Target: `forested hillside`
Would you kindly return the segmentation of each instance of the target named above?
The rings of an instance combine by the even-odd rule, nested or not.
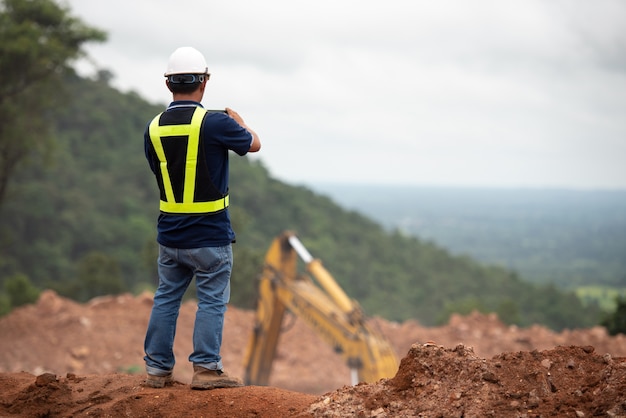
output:
[[[154,287],[156,250],[154,229],[157,215],[156,187],[144,158],[142,133],[148,120],[164,106],[147,103],[134,93],[123,94],[109,87],[106,72],[98,81],[71,77],[65,83],[72,99],[48,117],[55,129],[56,147],[47,164],[32,165],[18,173],[11,185],[8,197],[0,209],[0,268],[5,309],[17,293],[16,288],[31,290],[50,288],[80,301],[102,294],[141,290]],[[434,244],[387,230],[363,214],[343,209],[331,200],[304,187],[289,185],[272,178],[261,163],[234,156],[231,160],[231,213],[238,238],[235,247],[232,300],[235,305],[248,308],[254,306],[255,280],[262,265],[264,253],[274,237],[286,229],[294,230],[313,255],[319,258],[351,297],[357,299],[369,315],[379,315],[391,320],[416,319],[427,326],[446,321],[451,312],[494,311],[506,322],[522,325],[541,323],[556,329],[592,326],[599,322],[599,311],[592,306],[584,308],[573,293],[566,293],[554,287],[529,284],[504,268],[481,264],[467,257],[455,256]],[[271,138],[264,138],[265,144],[271,144]]]
[[[395,187],[338,184],[316,185],[333,199],[337,197],[344,208],[362,208],[363,213],[382,223],[389,229],[399,229],[409,234],[432,240],[455,254],[466,254],[483,262],[497,264],[514,269],[526,280],[541,283],[553,283],[561,287],[571,289],[581,286],[600,285],[626,289],[626,190],[508,189],[489,188]]]

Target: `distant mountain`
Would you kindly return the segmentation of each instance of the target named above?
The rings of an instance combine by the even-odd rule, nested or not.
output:
[[[449,188],[370,186],[326,183],[312,186],[320,193],[328,196],[344,208],[361,212],[381,223],[389,230],[396,229],[424,240],[430,240],[455,254],[465,254],[477,260],[514,270],[524,279],[539,283],[552,283],[568,288],[586,285],[601,285],[626,288],[626,191],[594,190]]]

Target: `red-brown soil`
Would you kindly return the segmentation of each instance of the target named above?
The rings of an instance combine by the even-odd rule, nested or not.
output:
[[[298,318],[287,318],[290,323],[281,340],[269,385],[195,392],[190,389],[191,367],[186,358],[190,352],[195,303],[191,301],[182,305],[175,345],[177,364],[175,371],[176,383],[163,389],[143,387],[143,340],[152,302],[150,294],[101,297],[82,305],[63,298],[47,290],[36,304],[18,308],[0,320],[0,417],[352,417],[626,417],[626,336],[609,337],[603,328],[554,332],[539,326],[522,329],[504,325],[493,315],[454,316],[446,326],[427,328],[414,321],[397,324],[377,318],[371,321],[392,343],[401,361],[397,376],[374,383],[349,386],[349,371],[340,358]],[[229,374],[242,377],[242,361],[253,322],[253,312],[229,307],[226,316],[222,359]]]

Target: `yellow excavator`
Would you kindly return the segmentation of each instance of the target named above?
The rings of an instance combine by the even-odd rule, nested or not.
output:
[[[314,259],[293,232],[286,231],[273,241],[266,255],[265,262],[258,286],[258,297],[255,318],[255,322],[244,359],[245,383],[249,385],[268,385],[272,364],[275,358],[284,316],[287,310],[302,319],[345,360],[350,370],[351,383],[355,385],[360,382],[372,383],[384,378],[394,377],[398,370],[398,360],[392,347],[384,337],[369,326],[359,304],[348,297],[318,259]],[[316,279],[317,285],[309,275],[298,271],[298,255],[303,260],[307,272]]]

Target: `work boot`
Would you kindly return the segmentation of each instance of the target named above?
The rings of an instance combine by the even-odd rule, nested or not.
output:
[[[153,388],[163,388],[167,384],[172,383],[172,374],[160,376],[148,374],[145,382],[145,386]]]
[[[227,373],[222,370],[210,370],[200,366],[194,365],[194,373],[191,385],[191,389],[203,389],[226,388],[240,387],[244,385],[241,380],[234,377],[230,377]]]

